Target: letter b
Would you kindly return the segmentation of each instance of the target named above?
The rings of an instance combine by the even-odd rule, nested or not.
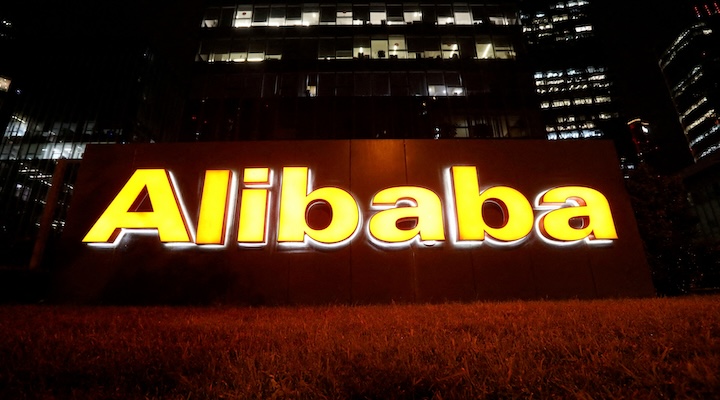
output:
[[[349,193],[339,188],[331,187],[319,188],[308,193],[308,167],[284,167],[283,171],[278,229],[278,241],[282,243],[303,242],[306,233],[310,239],[323,244],[335,244],[350,238],[357,229],[359,224],[359,209],[356,201]],[[307,208],[312,204],[321,201],[327,203],[333,212],[329,225],[321,229],[313,229],[308,225],[307,216]]]

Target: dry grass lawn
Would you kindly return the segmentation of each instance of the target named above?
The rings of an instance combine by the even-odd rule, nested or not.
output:
[[[34,398],[166,398],[171,399],[236,398],[376,399],[563,398],[720,398],[720,296],[667,299],[492,303],[428,305],[345,306],[281,308],[229,308],[0,306],[0,399]]]

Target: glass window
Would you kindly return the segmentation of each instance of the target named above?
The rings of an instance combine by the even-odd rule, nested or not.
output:
[[[302,25],[307,26],[311,26],[318,25],[320,19],[319,15],[320,11],[318,4],[305,4],[303,8],[302,19]]]
[[[368,5],[353,5],[352,9],[353,17],[353,25],[362,25],[367,24],[370,20],[370,13]]]
[[[459,48],[455,37],[443,37],[441,43],[442,57],[446,59],[459,58]]]
[[[338,4],[337,8],[337,12],[336,21],[337,25],[352,25],[353,23],[352,4]]]
[[[286,9],[286,25],[290,26],[301,25],[302,23],[302,11],[301,6],[297,5],[288,5]]]
[[[403,17],[405,23],[416,23],[422,21],[422,13],[418,4],[405,4],[404,7]]]
[[[404,35],[390,35],[388,38],[389,48],[390,54],[390,58],[405,59],[408,57],[407,47]]]
[[[334,96],[335,92],[335,73],[320,73],[318,76],[318,96],[322,96],[325,97],[330,96]]]
[[[345,37],[336,39],[335,50],[336,51],[335,58],[338,59],[353,59],[353,41],[352,37]]]
[[[454,8],[454,14],[455,24],[460,25],[472,25],[472,19],[470,13],[469,7],[465,4],[455,4],[453,8]]]
[[[370,24],[380,25],[385,23],[387,19],[385,7],[385,4],[373,3],[370,7]]]
[[[335,43],[334,38],[319,38],[319,44],[318,59],[335,59]]]
[[[437,25],[455,24],[454,15],[452,11],[452,7],[448,5],[438,5],[436,9],[437,15]]]
[[[256,6],[252,18],[253,19],[252,26],[267,26],[269,14],[269,7]]]
[[[422,22],[425,24],[430,24],[432,25],[437,24],[437,16],[434,5],[428,4],[421,4],[421,12]]]
[[[278,59],[278,60],[282,58],[282,54],[283,40],[281,39],[270,39],[267,43],[267,48],[265,56],[265,59]]]
[[[212,28],[217,27],[219,23],[220,13],[220,8],[208,8],[207,10],[201,26],[204,28]]]
[[[239,5],[236,12],[234,21],[233,26],[236,27],[250,27],[252,22],[252,5]]]
[[[410,94],[409,91],[407,79],[407,74],[404,72],[392,72],[390,75],[390,82],[391,94],[394,96],[407,96]]]
[[[354,73],[354,87],[355,89],[354,94],[357,96],[372,96],[372,73]]]
[[[410,95],[415,96],[427,96],[427,93],[424,73],[416,72],[412,72],[408,74],[408,84]]]
[[[336,79],[335,86],[335,96],[353,96],[353,74],[348,72],[343,72],[341,73],[337,73],[335,77]],[[369,89],[369,83],[368,86]]]
[[[235,62],[244,62],[247,60],[248,48],[248,42],[246,41],[237,40],[232,42],[230,52],[230,61]]]
[[[229,49],[230,45],[229,40],[218,40],[218,41],[211,43],[209,47],[209,62],[225,62],[229,60]]]
[[[491,23],[495,25],[517,25],[517,17],[515,9],[511,6],[499,6],[487,6],[486,10],[488,15],[488,18]]]
[[[335,25],[336,20],[337,16],[337,10],[335,5],[322,5],[320,9],[320,25]]]
[[[387,38],[384,38],[380,36],[378,37],[373,37],[371,44],[372,51],[371,54],[371,58],[375,58],[382,59],[388,58],[389,49],[388,42]]]
[[[354,36],[353,53],[353,57],[358,58],[362,58],[369,57],[371,50],[371,42],[369,37]]]
[[[495,58],[492,42],[489,36],[478,36],[476,39],[476,53],[478,59],[490,59]]]
[[[500,59],[514,59],[516,55],[514,49],[514,47],[510,41],[508,37],[496,37],[494,41],[496,57]]]
[[[389,78],[389,73],[374,73],[372,77],[373,82],[372,83],[372,92],[373,96],[386,96],[390,95]]]
[[[387,5],[387,23],[390,25],[394,24],[397,25],[401,24],[405,24],[404,20],[403,11],[402,5],[399,4]]]
[[[472,18],[473,25],[474,24],[483,24],[484,22],[484,11],[482,6],[476,5],[478,6],[471,6]]]
[[[262,86],[263,84],[262,91],[262,97],[271,97],[275,96],[278,90],[277,83],[277,74],[271,73],[265,73],[263,75]]]
[[[271,9],[269,21],[269,26],[286,26],[286,10],[284,5],[273,5]]]
[[[257,62],[265,60],[265,50],[266,44],[265,40],[251,40],[249,46],[248,56],[247,61],[252,62]]]
[[[420,38],[420,43],[423,50],[423,57],[428,58],[441,58],[442,54],[439,38],[426,37],[424,38]]]
[[[219,25],[223,27],[228,27],[233,26],[233,22],[235,14],[235,8],[233,7],[223,7],[221,11],[220,22],[219,20]]]

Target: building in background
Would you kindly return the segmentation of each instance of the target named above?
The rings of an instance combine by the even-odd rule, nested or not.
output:
[[[684,170],[681,175],[689,193],[688,197],[698,221],[699,234],[697,241],[706,247],[717,248],[720,243],[720,170],[718,166],[720,162],[720,98],[720,2],[692,2],[692,12],[694,19],[672,42],[663,53],[659,63],[664,75],[689,147],[695,160],[696,164]]]
[[[2,265],[27,265],[43,216],[50,189],[54,188],[52,215],[44,217],[51,229],[47,233],[52,236],[62,230],[77,168],[77,160],[81,159],[86,145],[92,143],[146,142],[166,139],[163,135],[177,133],[183,105],[183,92],[176,65],[166,55],[170,53],[154,42],[151,27],[163,27],[155,19],[151,23],[143,22],[147,15],[139,13],[130,2],[116,8],[112,18],[98,17],[105,6],[52,4],[36,9],[21,4],[0,9],[0,52],[3,57],[0,63],[0,244],[0,258]],[[55,173],[61,163],[62,177]]]
[[[720,7],[716,1],[694,5],[694,11],[697,18],[693,25],[684,30],[673,42],[662,55],[660,64],[691,150],[696,162],[720,150],[720,121],[717,110],[720,110],[720,28],[719,19]]]
[[[607,61],[595,29],[590,0],[566,1],[525,1],[522,6],[522,21],[524,33],[535,69],[534,80],[542,111],[546,134],[549,140],[604,138],[612,138],[619,125],[619,117],[612,95],[612,81],[608,74]]]
[[[183,123],[183,140],[343,139],[377,138],[512,138],[543,137],[534,98],[530,70],[526,63],[517,8],[514,2],[471,3],[285,3],[259,1],[232,5],[221,2],[206,9],[200,28],[200,44],[196,59],[196,73]]]

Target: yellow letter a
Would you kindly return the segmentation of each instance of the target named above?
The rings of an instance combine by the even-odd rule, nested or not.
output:
[[[190,238],[184,218],[177,201],[175,192],[169,179],[167,171],[163,169],[138,169],[132,176],[86,235],[82,242],[106,243],[114,241],[117,237],[117,233],[122,229],[157,229],[161,242],[190,242]],[[153,208],[151,212],[140,212],[129,210],[146,187],[148,196]]]
[[[558,205],[569,203],[575,206],[560,208],[549,212],[540,220],[540,226],[542,233],[551,239],[562,241],[575,241],[584,239],[593,240],[609,240],[618,238],[608,200],[603,194],[591,188],[574,186],[551,189],[541,196],[539,206],[546,206],[552,204]],[[578,227],[573,227],[570,222],[574,219],[581,221],[582,225]]]

